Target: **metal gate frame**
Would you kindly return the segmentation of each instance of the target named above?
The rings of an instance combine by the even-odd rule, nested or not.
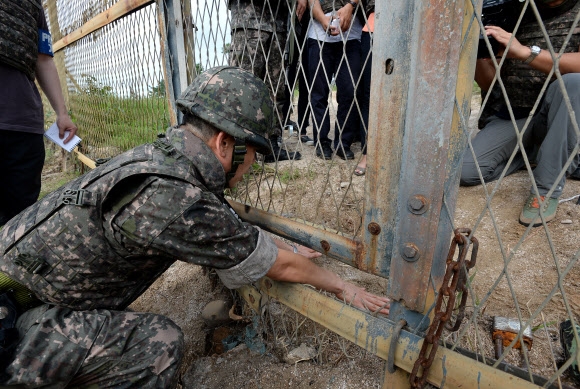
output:
[[[430,313],[445,271],[445,260],[453,228],[453,216],[457,195],[461,156],[467,144],[466,119],[469,115],[477,39],[481,21],[474,18],[474,8],[481,0],[391,0],[377,2],[375,13],[377,30],[373,50],[371,111],[369,119],[369,166],[365,183],[365,209],[363,225],[367,227],[362,240],[346,238],[314,226],[296,222],[243,204],[232,202],[234,208],[242,218],[278,235],[313,248],[365,272],[389,278],[388,295],[393,301],[389,318],[375,317],[300,285],[278,283],[265,278],[260,281],[258,289],[247,285],[238,291],[257,310],[272,297],[385,360],[391,365],[385,372],[384,387],[409,387],[408,376],[421,349],[425,329],[431,318]],[[179,0],[120,0],[108,10],[96,16],[79,29],[60,39],[54,45],[55,52],[109,23],[142,7],[156,2],[171,124],[176,125],[179,119],[175,109],[175,99],[192,79],[191,22],[190,8]],[[464,351],[439,348],[427,378],[431,384],[442,387],[502,387],[527,388],[538,386],[529,382],[529,374],[504,364],[494,367],[483,357]],[[398,336],[393,336],[398,319],[405,319],[408,325]],[[82,161],[91,168],[95,163],[76,151]],[[546,379],[533,377],[536,384],[545,385]]]

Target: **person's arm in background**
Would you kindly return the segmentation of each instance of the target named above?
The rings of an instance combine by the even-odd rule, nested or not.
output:
[[[273,265],[269,270],[266,275],[274,280],[298,283],[308,284],[336,295],[336,297],[356,307],[363,309],[367,309],[373,312],[378,311],[383,314],[389,314],[390,300],[385,297],[378,296],[368,292],[364,289],[341,279],[338,275],[333,272],[318,266],[303,256],[286,250],[278,250],[278,255]]]
[[[559,69],[561,74],[574,73],[580,73],[580,53],[566,53],[562,54],[559,64]],[[553,66],[552,58],[549,51],[543,48],[537,57],[532,60],[528,65],[529,66],[546,74],[550,72]],[[511,43],[507,56],[509,58],[525,61],[531,55],[531,49],[523,45],[514,37]],[[493,36],[505,49],[513,33],[507,32],[499,27],[495,26],[486,26],[485,29],[487,36]]]
[[[296,13],[298,21],[301,21],[304,13],[307,10],[308,6],[308,0],[297,0],[297,4]]]
[[[476,60],[476,67],[475,72],[474,79],[482,90],[487,92],[490,88],[493,80],[495,76],[495,68],[493,62],[490,58],[484,58]]]
[[[329,26],[332,20],[332,16],[326,16],[323,11],[320,4],[319,0],[309,0],[312,11],[312,15],[313,19],[319,22],[322,26],[325,31],[329,32],[330,35],[339,35],[340,31]]]
[[[340,29],[344,32],[350,29],[353,16],[355,10],[352,4],[348,3],[342,7],[338,10],[337,10],[336,14],[339,19],[340,23]],[[358,0],[352,0],[356,3],[358,3]]]
[[[77,127],[72,121],[67,111],[63,95],[61,89],[58,73],[52,57],[44,54],[38,54],[36,70],[36,77],[39,84],[49,101],[57,116],[57,125],[59,129],[59,135],[62,140],[66,131],[70,131],[67,137],[63,142],[66,143],[71,140],[77,131]]]

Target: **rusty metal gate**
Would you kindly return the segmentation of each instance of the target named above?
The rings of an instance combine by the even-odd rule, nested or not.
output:
[[[267,53],[265,80],[276,96],[281,84],[288,92],[290,104],[277,107],[281,130],[280,147],[296,154],[288,160],[260,161],[237,190],[227,193],[235,210],[247,221],[365,272],[388,280],[387,294],[393,301],[389,318],[358,310],[301,285],[284,285],[263,278],[259,290],[249,286],[238,291],[257,310],[267,294],[387,361],[383,388],[422,386],[426,381],[438,387],[565,387],[573,384],[566,370],[579,358],[562,350],[558,326],[567,319],[576,324],[580,307],[578,259],[580,255],[580,206],[575,205],[580,183],[569,178],[561,196],[556,220],[549,222],[538,216],[539,227],[521,227],[510,208],[521,209],[532,185],[532,194],[540,195],[533,172],[534,160],[524,150],[523,141],[527,126],[543,101],[538,98],[523,128],[518,127],[500,74],[508,58],[493,51],[493,42],[479,33],[482,29],[482,0],[393,0],[376,2],[371,55],[362,55],[357,66],[348,61],[346,51],[335,63],[348,69],[346,81],[337,69],[331,71],[322,62],[306,68],[301,59],[330,45],[314,38],[297,39],[296,0],[264,1],[258,19],[284,6],[288,15],[283,29],[264,30],[278,58],[288,58],[278,78],[272,76],[273,52]],[[109,157],[140,143],[153,140],[158,132],[179,122],[174,100],[201,70],[230,63],[240,47],[233,47],[232,30],[249,40],[253,29],[233,21],[227,1],[129,0],[44,1],[54,41],[55,57],[68,104],[84,141],[77,154],[91,168],[95,159]],[[469,188],[459,188],[463,157],[474,148],[472,139],[490,97],[472,99],[478,44],[487,53],[495,75],[492,84],[506,97],[511,130],[517,134],[517,145],[497,181]],[[336,125],[333,158],[319,158],[315,152],[323,147],[316,135],[323,126],[314,115],[301,115],[296,101],[304,95],[312,111],[313,70],[327,81],[328,101],[322,113]],[[551,79],[561,93],[570,119],[570,143],[563,169],[557,172],[559,181],[577,161],[580,131],[559,67],[555,66],[541,92],[545,93]],[[353,173],[363,158],[363,149],[352,142],[353,159],[338,157],[347,128],[337,117],[346,106],[367,141],[366,171],[363,176]],[[372,69],[368,125],[361,120],[363,103],[358,93],[344,104],[345,85],[360,87],[367,62]],[[491,331],[501,316],[514,319],[519,328],[495,356]],[[579,29],[579,12],[566,28],[563,48],[547,44],[542,49],[557,63]],[[534,0],[521,0],[516,14],[515,35],[527,17],[543,19]],[[361,27],[369,20],[361,5],[356,7]],[[509,170],[522,153],[522,171]],[[484,176],[476,156],[475,165],[480,178]],[[293,59],[296,76],[289,69]],[[557,190],[554,184],[546,198]],[[579,342],[576,329],[571,337]],[[300,76],[308,81],[299,86]]]

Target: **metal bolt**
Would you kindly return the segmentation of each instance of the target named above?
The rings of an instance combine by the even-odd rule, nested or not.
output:
[[[415,261],[419,258],[420,254],[420,252],[418,248],[415,244],[411,243],[405,243],[402,249],[402,255],[405,260],[410,261]]]
[[[427,211],[428,209],[428,201],[424,196],[420,195],[414,195],[409,198],[408,203],[408,207],[411,212],[415,214],[421,214]]]
[[[273,285],[272,284],[270,280],[266,280],[265,283],[266,288],[268,289],[272,288]]]
[[[328,252],[330,250],[331,246],[328,242],[329,241],[323,240],[321,242],[322,249],[326,252]]]
[[[375,222],[371,222],[368,226],[368,230],[372,235],[376,235],[380,234],[381,230],[381,228],[379,224]]]
[[[5,319],[9,314],[10,313],[9,310],[6,306],[0,306],[0,320],[3,319]]]
[[[249,299],[252,304],[255,303],[255,299],[253,295],[251,294],[249,294]]]

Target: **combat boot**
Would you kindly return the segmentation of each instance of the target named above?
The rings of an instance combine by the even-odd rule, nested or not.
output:
[[[277,138],[270,138],[273,153],[264,157],[264,163],[272,163],[277,161],[296,160],[300,160],[302,155],[298,152],[289,152],[286,150],[281,148],[279,144]]]

